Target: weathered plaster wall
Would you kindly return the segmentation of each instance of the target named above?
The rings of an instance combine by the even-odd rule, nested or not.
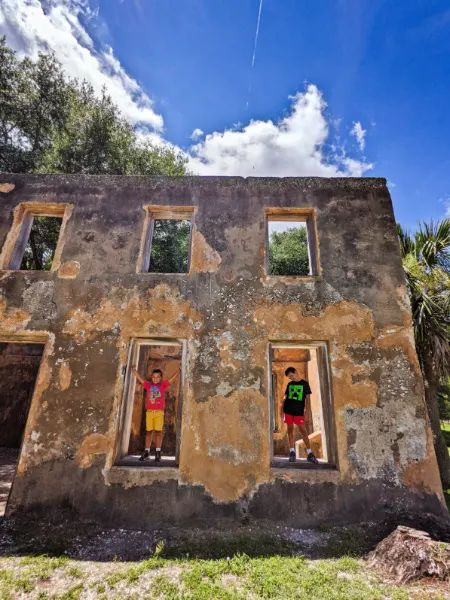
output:
[[[52,272],[0,272],[0,335],[2,339],[48,338],[9,506],[9,514],[69,506],[80,514],[108,522],[139,527],[243,517],[268,518],[302,526],[408,513],[413,516],[446,514],[423,397],[423,386],[417,361],[390,197],[384,179],[146,178],[0,175],[0,245],[8,250],[15,208],[22,202],[71,204],[63,235],[59,264]],[[322,471],[271,469],[267,348],[269,341],[327,341],[330,359],[336,466]],[[128,347],[132,338],[175,338],[187,340],[179,469],[147,469],[115,467]],[[269,278],[264,271],[266,207],[305,207],[315,210],[321,273],[317,278]],[[139,274],[146,205],[195,207],[191,269],[188,275]]]

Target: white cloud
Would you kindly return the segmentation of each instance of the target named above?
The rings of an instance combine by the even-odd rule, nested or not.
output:
[[[194,143],[186,152],[192,172],[202,175],[279,176],[361,176],[374,166],[362,159],[348,156],[338,137],[330,141],[330,130],[338,123],[326,114],[326,104],[317,86],[308,85],[304,92],[299,92],[291,98],[290,111],[279,121],[252,120],[246,125],[236,125],[227,130],[214,132],[201,139],[204,134],[199,128],[194,129],[191,137]],[[125,116],[139,126],[139,136],[157,145],[169,145],[176,150],[180,150],[162,137],[163,117],[156,112],[152,102],[138,82],[128,75],[111,48],[99,49],[83,24],[89,18],[94,25],[98,20],[98,12],[90,9],[89,0],[0,0],[2,8],[0,15],[0,34],[6,34],[8,44],[21,55],[36,58],[39,51],[53,50],[69,76],[88,80],[98,93],[104,85]],[[366,133],[359,122],[355,122],[351,133],[357,137],[361,151],[364,147]]]
[[[204,132],[200,129],[198,128],[194,129],[194,130],[191,135],[191,139],[195,141],[204,135]]]
[[[368,130],[364,130],[360,122],[358,121],[353,123],[353,126],[349,134],[355,136],[359,145],[361,151],[363,151],[365,147],[365,138],[367,131]]]
[[[99,94],[103,85],[107,87],[110,95],[126,117],[135,123],[158,130],[163,127],[163,117],[155,112],[152,101],[142,90],[138,83],[128,75],[115,56],[111,48],[104,50],[97,50],[92,39],[81,23],[80,16],[95,18],[96,14],[90,10],[87,0],[1,0],[2,9],[0,13],[0,34],[6,34],[8,45],[14,48],[20,56],[26,55],[36,59],[39,51],[53,50],[69,76],[81,79],[86,79]]]
[[[327,155],[325,147],[329,132],[328,123],[325,116],[326,105],[320,92],[316,86],[308,85],[305,91],[291,98],[292,102],[290,113],[279,122],[267,121],[252,121],[246,126],[208,134],[204,141],[191,147],[190,167],[194,172],[204,175],[280,176],[360,176],[374,165],[346,156],[342,148],[335,150],[331,155]]]
[[[444,217],[446,218],[450,218],[450,195],[446,195],[446,196],[440,199],[440,201],[444,204],[445,212]]]

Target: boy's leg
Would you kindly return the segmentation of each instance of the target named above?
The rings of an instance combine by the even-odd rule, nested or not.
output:
[[[156,446],[155,457],[155,461],[158,462],[161,460],[161,448],[163,435],[164,417],[164,411],[158,411],[155,415],[155,442]]]
[[[307,453],[307,461],[316,464],[320,463],[319,462],[313,453],[311,449],[309,438],[307,431],[304,425],[300,424],[299,423],[298,428],[305,445]]]
[[[163,431],[155,431],[155,443],[156,449],[161,450],[162,442]]]
[[[304,425],[299,424],[298,427],[299,431],[303,441],[304,441],[306,449],[309,450],[311,449],[309,437],[306,429]]]
[[[145,447],[149,452],[150,450],[150,449],[153,437],[153,430],[149,431],[146,431],[145,440]]]
[[[296,460],[295,448],[294,444],[295,440],[294,433],[294,424],[292,423],[287,423],[287,428],[289,445],[290,449],[289,454],[289,462],[295,462]]]
[[[287,424],[287,429],[289,445],[290,448],[294,448],[294,425],[292,424]]]
[[[149,457],[153,434],[153,427],[154,429],[153,420],[153,416],[152,411],[146,411],[146,425],[145,444],[145,448],[140,458],[140,461],[144,461],[145,459]]]

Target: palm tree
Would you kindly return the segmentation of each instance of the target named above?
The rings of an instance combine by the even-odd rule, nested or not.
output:
[[[438,391],[440,380],[444,377],[450,375],[450,219],[445,219],[439,222],[420,224],[418,230],[412,235],[397,225],[401,252],[407,285],[410,296],[417,352],[425,384],[425,394],[429,417],[433,433],[435,449],[442,481],[444,488],[450,487],[450,459],[440,425],[438,401]]]

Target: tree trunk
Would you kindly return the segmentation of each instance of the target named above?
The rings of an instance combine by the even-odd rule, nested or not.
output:
[[[434,372],[433,357],[428,355],[424,357],[423,366],[423,373],[425,381],[425,395],[430,423],[433,435],[435,451],[439,468],[441,479],[444,489],[450,488],[450,458],[446,444],[441,430],[439,410],[437,396],[438,380]]]
[[[34,268],[37,270],[42,270],[43,266],[40,255],[39,254],[36,245],[34,232],[33,229],[30,233],[29,241],[32,252],[34,263],[35,263]]]
[[[368,556],[368,563],[369,567],[376,569],[394,579],[397,584],[406,584],[423,579],[431,578],[442,581],[447,581],[450,577],[450,545],[432,540],[428,533],[400,525],[395,531],[381,542],[377,546]]]

